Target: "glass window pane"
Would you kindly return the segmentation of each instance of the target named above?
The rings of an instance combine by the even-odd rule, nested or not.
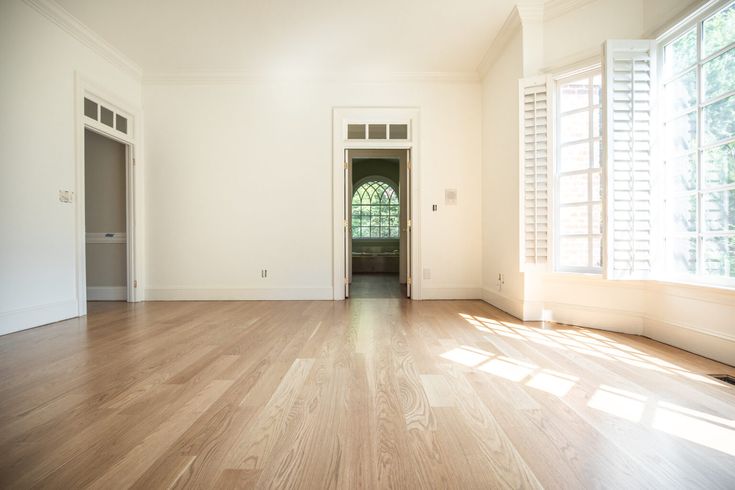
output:
[[[389,127],[390,135],[390,139],[407,139],[408,135],[408,124],[391,124]]]
[[[589,251],[589,241],[588,237],[560,237],[559,242],[559,261],[562,266],[571,267],[588,267]]]
[[[666,162],[667,187],[667,193],[672,193],[684,191],[695,190],[697,183],[697,167],[696,154],[692,154],[681,157],[672,159]]]
[[[665,46],[664,51],[664,76],[669,77],[683,71],[687,68],[693,65],[696,61],[697,56],[696,45],[696,27],[689,31],[671,43]]]
[[[702,173],[705,186],[725,185],[735,183],[735,143],[731,143],[704,151],[702,159],[703,168]]]
[[[564,84],[560,88],[560,111],[565,112],[577,109],[580,109],[589,105],[590,89],[590,79],[584,79]]]
[[[592,262],[593,267],[602,267],[602,241],[601,237],[594,237],[592,245],[593,247],[592,251],[593,257],[593,264]]]
[[[564,143],[589,138],[589,111],[582,111],[577,113],[562,116],[560,119],[561,128],[560,129],[561,142]]]
[[[592,127],[592,137],[601,137],[601,111],[599,108],[593,110]]]
[[[121,132],[127,134],[127,119],[119,114],[116,114],[116,129]]]
[[[600,74],[593,77],[592,86],[593,84],[593,105],[600,105],[602,85],[601,78]]]
[[[114,125],[114,112],[109,109],[103,106],[100,106],[100,122],[111,127],[115,126]]]
[[[704,272],[709,275],[722,276],[731,278],[735,278],[735,236],[723,236],[721,237],[713,237],[705,238],[703,243],[704,263]]]
[[[387,126],[384,124],[370,124],[368,130],[369,139],[387,139]]]
[[[559,180],[559,196],[561,204],[581,202],[587,202],[589,197],[588,180],[589,178],[587,173],[577,174],[578,175],[561,176]]]
[[[664,115],[668,118],[692,108],[697,104],[697,89],[696,70],[691,70],[680,77],[668,83],[664,87]]]
[[[602,208],[601,204],[594,204],[592,207],[592,225],[591,230],[592,234],[603,234],[602,215]]]
[[[347,139],[366,139],[366,128],[364,124],[348,124],[347,129]]]
[[[709,144],[735,135],[735,96],[731,96],[702,108],[703,124],[703,144]]]
[[[695,194],[668,199],[669,229],[670,232],[695,232],[697,229],[697,201],[696,194]]]
[[[601,176],[600,172],[595,172],[591,174],[592,182],[592,186],[590,200],[593,201],[599,201],[601,198],[601,188],[600,184],[601,180]]]
[[[592,165],[595,169],[600,167],[601,157],[601,145],[599,141],[595,141],[593,145],[594,152],[593,153],[593,160]]]
[[[559,230],[562,235],[577,234],[587,234],[589,231],[589,207],[585,205],[580,205],[578,206],[569,206],[561,207],[559,211]]]
[[[735,190],[724,191],[705,193],[702,202],[704,218],[704,229],[707,231],[735,231]]]
[[[590,146],[588,142],[584,142],[575,144],[562,146],[560,152],[559,172],[566,172],[586,169],[590,167]]]
[[[97,103],[89,99],[85,98],[84,101],[84,115],[93,119],[97,121],[98,115],[98,107]]]
[[[696,113],[693,112],[675,119],[669,122],[665,126],[665,150],[668,155],[688,153],[696,148]]]
[[[684,238],[670,238],[667,240],[668,262],[668,269],[677,274],[692,274],[696,273],[697,241],[696,237],[688,237]]]
[[[705,100],[713,98],[735,89],[735,48],[733,48],[706,63],[702,66],[702,73],[703,95]]]
[[[703,57],[706,57],[733,42],[735,42],[735,4],[732,4],[703,22]]]

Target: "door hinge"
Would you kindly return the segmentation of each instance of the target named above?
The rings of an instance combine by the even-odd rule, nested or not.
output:
[[[413,220],[409,219],[407,221],[407,227],[410,228],[412,227],[412,221]]]
[[[345,277],[344,280],[344,284],[347,285],[348,283],[348,277]]]
[[[350,163],[346,162],[344,164],[344,169],[348,169],[349,168],[349,164]]]
[[[412,162],[410,161],[407,162],[407,167],[409,171],[412,169]]]
[[[133,285],[134,288],[137,288],[138,286],[138,284],[137,280],[134,280]]]
[[[411,285],[412,283],[412,277],[409,276],[407,279],[407,284]]]
[[[348,226],[348,221],[346,220],[344,220],[344,228],[347,228]]]

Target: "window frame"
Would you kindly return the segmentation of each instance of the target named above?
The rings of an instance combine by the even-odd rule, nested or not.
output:
[[[353,185],[352,194],[350,201],[350,237],[353,240],[368,241],[393,241],[400,240],[401,233],[400,212],[400,190],[398,185],[389,178],[377,175],[364,177]],[[364,185],[373,182],[378,182],[383,183],[393,190],[397,200],[398,206],[398,235],[394,237],[393,236],[385,237],[354,237],[354,212],[352,200],[359,189]],[[390,204],[379,204],[370,206],[377,206],[388,207]],[[387,226],[390,232],[390,225]],[[383,228],[382,224],[379,228]]]
[[[708,150],[735,143],[735,135],[707,144],[703,143],[703,110],[708,106],[735,96],[735,89],[727,91],[715,97],[705,100],[703,94],[702,76],[703,66],[708,62],[730,51],[735,49],[734,41],[703,57],[703,23],[720,12],[735,5],[732,0],[721,0],[708,3],[681,22],[677,24],[657,38],[658,77],[656,103],[662,107],[666,97],[665,84],[676,80],[693,71],[696,79],[696,103],[688,110],[681,110],[670,116],[660,113],[656,126],[659,133],[659,147],[664,140],[666,123],[691,114],[695,114],[696,127],[695,148],[686,153],[677,154],[670,159],[687,157],[694,155],[696,159],[696,185],[694,190],[678,191],[673,193],[668,189],[669,175],[667,167],[668,156],[661,150],[659,160],[664,186],[658,203],[666,219],[663,228],[662,238],[658,246],[663,258],[658,275],[663,281],[708,286],[731,287],[735,286],[735,278],[724,276],[707,275],[705,267],[705,239],[713,237],[735,237],[735,230],[705,231],[704,198],[707,193],[735,191],[735,183],[706,186],[703,181],[703,153]],[[688,33],[695,28],[696,42],[696,60],[694,64],[667,77],[664,76],[665,48]],[[692,232],[677,232],[669,231],[669,200],[685,197],[690,195],[696,195],[696,229]],[[696,252],[696,270],[694,274],[678,273],[669,267],[669,240],[685,238],[695,238],[697,247]]]
[[[601,264],[599,268],[592,265],[594,261],[593,243],[595,239],[599,239],[602,245],[605,235],[605,218],[603,212],[603,159],[602,108],[603,98],[602,85],[599,98],[595,105],[593,91],[589,91],[587,105],[563,113],[561,109],[561,85],[584,79],[593,79],[598,75],[602,84],[602,63],[596,63],[571,72],[559,74],[553,78],[554,86],[553,124],[555,128],[553,132],[552,172],[553,178],[552,214],[553,246],[553,271],[560,273],[574,273],[588,275],[603,276],[604,256],[601,249]],[[588,166],[586,169],[561,172],[561,151],[563,147],[587,142],[590,146],[590,159],[592,159],[596,142],[600,147],[599,167]],[[562,237],[586,237],[588,241],[588,249],[587,266],[563,266],[560,259]],[[561,117],[584,111],[589,111],[588,123],[589,131],[587,138],[564,143],[561,142]],[[561,234],[561,207],[580,207],[584,205],[587,209],[588,234]],[[587,174],[587,201],[563,204],[561,198],[561,177]],[[599,235],[593,232],[593,211],[595,203],[600,206],[601,229]],[[600,189],[599,201],[591,200],[594,174],[599,175]],[[600,112],[599,135],[595,136],[592,133],[595,109]]]

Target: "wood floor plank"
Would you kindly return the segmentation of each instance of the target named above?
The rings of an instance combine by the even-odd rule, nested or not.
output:
[[[705,376],[707,372],[735,374],[734,368],[644,338],[561,325],[522,322],[479,301],[411,301],[400,299],[359,299],[346,301],[90,303],[89,316],[0,337],[0,488],[426,488],[735,488],[735,389]]]

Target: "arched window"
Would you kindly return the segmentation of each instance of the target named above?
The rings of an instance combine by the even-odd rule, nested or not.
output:
[[[390,184],[384,181],[375,179],[368,179],[357,187],[352,198],[352,238],[382,238],[399,239],[399,201],[397,192]]]

